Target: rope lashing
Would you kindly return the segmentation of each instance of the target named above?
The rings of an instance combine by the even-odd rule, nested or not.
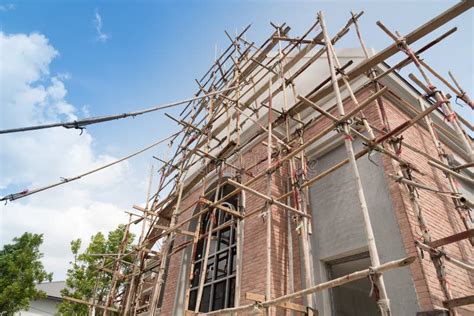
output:
[[[372,267],[369,267],[369,271],[368,278],[371,285],[371,290],[370,288],[369,296],[374,298],[377,302],[380,298],[380,291],[376,283],[377,275],[375,271],[374,271]]]

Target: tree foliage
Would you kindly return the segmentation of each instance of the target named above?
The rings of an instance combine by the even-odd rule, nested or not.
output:
[[[17,237],[13,239],[14,244],[6,244],[0,252],[0,312],[6,312],[7,316],[22,309],[28,309],[30,300],[45,297],[46,293],[36,289],[35,284],[52,280],[52,273],[47,273],[40,259],[44,255],[40,252],[39,248],[43,241],[43,235],[25,232],[21,237]]]
[[[116,229],[108,233],[107,238],[100,232],[92,236],[89,244],[83,253],[78,253],[81,247],[82,241],[79,239],[71,241],[71,250],[74,256],[74,261],[70,263],[71,267],[67,270],[66,288],[61,291],[62,295],[76,298],[88,301],[92,300],[94,293],[96,293],[95,300],[97,304],[103,305],[111,286],[112,274],[100,270],[102,264],[107,268],[112,269],[114,262],[114,256],[98,256],[93,254],[117,254],[125,233],[125,225],[119,225]],[[84,315],[88,313],[88,308],[86,305],[65,300],[59,306],[59,312],[68,315]],[[129,232],[125,247],[125,253],[131,251],[134,235]],[[120,273],[126,274],[130,272],[130,265],[122,264]],[[118,284],[116,293],[120,293],[124,286],[124,282],[120,280]],[[122,260],[128,262],[132,262],[132,256],[126,256]]]

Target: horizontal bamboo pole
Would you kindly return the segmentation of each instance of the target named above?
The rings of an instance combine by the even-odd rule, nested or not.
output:
[[[241,313],[247,311],[263,309],[271,306],[278,305],[291,300],[310,294],[339,286],[364,278],[373,273],[382,273],[409,265],[414,262],[417,257],[412,256],[401,259],[388,262],[380,265],[380,266],[357,271],[347,275],[325,282],[313,286],[299,291],[276,298],[255,304],[250,304],[216,311],[207,313],[199,313],[198,316],[225,315],[230,315],[236,313]]]
[[[471,178],[458,173],[450,169],[443,166],[432,161],[428,161],[428,164],[445,172],[450,174],[459,179],[467,182],[471,184],[474,184],[474,180]]]
[[[456,259],[450,256],[443,251],[438,250],[427,245],[419,241],[416,241],[417,246],[426,251],[436,254],[440,254],[449,262],[457,266],[467,270],[471,272],[474,272],[474,266],[470,264]]]
[[[455,192],[442,191],[436,188],[431,187],[418,182],[412,181],[401,176],[393,175],[394,174],[390,174],[388,175],[396,181],[396,182],[400,182],[409,185],[422,189],[437,193],[450,195],[455,197],[459,195],[459,193]]]

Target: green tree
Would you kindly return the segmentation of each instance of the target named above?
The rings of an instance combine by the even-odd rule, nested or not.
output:
[[[43,235],[25,232],[21,237],[17,237],[13,239],[14,244],[6,244],[0,252],[0,312],[6,312],[7,315],[11,315],[19,310],[28,308],[30,300],[45,297],[46,293],[37,290],[34,284],[52,280],[52,273],[47,273],[40,259],[44,255],[40,252],[39,248],[43,241]]]
[[[70,263],[71,267],[67,270],[66,288],[61,291],[61,295],[72,297],[83,300],[90,301],[93,297],[95,291],[95,302],[100,305],[104,304],[111,286],[112,274],[100,270],[102,264],[109,269],[113,269],[114,259],[114,254],[117,254],[124,238],[126,225],[119,225],[116,229],[108,233],[107,238],[100,232],[92,236],[89,244],[83,253],[79,253],[82,241],[79,239],[71,241],[71,250],[74,257],[74,261]],[[88,306],[70,301],[64,300],[59,306],[59,312],[68,315],[84,315],[88,313]],[[125,245],[125,253],[131,252],[134,235],[129,233]],[[131,269],[131,265],[122,263],[119,271],[123,274],[129,273]],[[119,280],[118,283],[116,293],[120,293],[125,285],[123,280]],[[121,259],[126,262],[132,262],[133,258],[129,255]]]

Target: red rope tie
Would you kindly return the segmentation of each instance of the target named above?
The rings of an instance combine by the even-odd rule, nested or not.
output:
[[[452,181],[454,185],[457,189],[460,189],[460,185],[458,181],[453,177],[452,176]]]
[[[439,107],[443,104],[447,103],[449,101],[446,99],[438,101],[435,103],[435,107]],[[443,113],[444,115],[444,110]]]
[[[280,160],[276,160],[272,165],[272,169],[276,169],[279,168],[280,164]]]
[[[418,67],[422,66],[421,65],[417,57],[413,51],[410,47],[406,47],[406,51],[407,55],[411,58],[416,65]]]
[[[26,189],[22,191],[17,194],[23,195],[27,194],[29,191],[30,190]]]
[[[190,138],[188,142],[187,143],[189,146],[197,137],[197,135],[195,134],[193,134]]]
[[[457,118],[457,116],[455,112],[452,112],[448,114],[446,118],[448,120],[446,121],[452,122],[456,120]]]
[[[395,151],[397,152],[395,152],[398,157],[400,157],[402,153],[402,146],[398,146],[400,147]]]
[[[432,91],[436,91],[436,87],[432,84],[429,84],[428,87],[428,89]]]
[[[442,277],[441,280],[445,283],[448,288],[450,288],[450,284],[451,285],[446,276]]]
[[[354,137],[353,139],[352,135],[348,134],[347,133],[344,137],[345,140],[354,141]]]
[[[370,291],[369,296],[373,297],[376,301],[378,301],[380,297],[380,294],[379,289],[375,281],[376,277],[376,273],[371,269],[370,270],[368,277],[371,287]]]
[[[422,236],[415,236],[415,240],[421,242],[419,243],[424,243],[424,240]]]

